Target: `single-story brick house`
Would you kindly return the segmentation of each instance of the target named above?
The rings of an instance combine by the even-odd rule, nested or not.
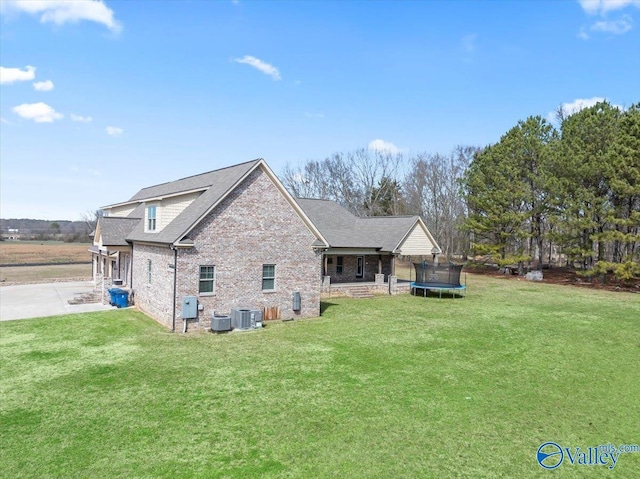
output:
[[[394,258],[400,254],[439,254],[438,246],[419,217],[357,218],[333,201],[300,199],[293,198],[264,161],[259,159],[225,168],[142,189],[127,201],[102,207],[104,216],[98,220],[92,248],[94,280],[107,288],[115,281],[130,291],[140,309],[174,331],[181,319],[182,298],[196,296],[198,304],[197,318],[189,320],[189,328],[209,328],[211,313],[228,313],[233,308],[267,308],[278,311],[282,318],[313,317],[320,315],[320,299],[322,288],[332,282],[381,280],[381,274],[393,280]],[[301,301],[299,306],[292,301],[293,293],[299,293]]]

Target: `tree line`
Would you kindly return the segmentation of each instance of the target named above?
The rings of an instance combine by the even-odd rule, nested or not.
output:
[[[364,216],[416,214],[423,218],[448,258],[455,256],[481,256],[500,265],[517,264],[521,271],[527,263],[538,267],[561,259],[590,275],[612,272],[621,279],[640,277],[640,102],[624,111],[604,101],[573,114],[557,110],[558,128],[541,116],[530,116],[506,132],[497,143],[485,147],[459,146],[449,153],[425,153],[409,156],[365,149],[335,154],[322,160],[311,160],[295,167],[287,166],[283,173],[283,182],[295,196],[335,200],[357,215]]]
[[[327,199],[335,200],[357,216],[418,215],[423,218],[447,257],[463,254],[468,250],[469,234],[463,227],[467,211],[465,199],[460,190],[460,182],[471,160],[480,149],[472,146],[459,146],[447,154],[422,153],[407,158],[403,155],[363,148],[352,152],[334,154],[322,160],[310,160],[293,168],[290,164],[283,170],[282,181],[295,197]]]

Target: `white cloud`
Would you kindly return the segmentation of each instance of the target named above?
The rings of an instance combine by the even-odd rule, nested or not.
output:
[[[270,76],[275,80],[280,80],[281,76],[279,70],[275,67],[259,59],[248,55],[243,56],[245,57],[233,59],[236,62],[242,64],[247,64],[257,69],[263,73]]]
[[[620,19],[611,21],[603,20],[595,22],[590,28],[591,31],[599,32],[612,33],[617,35],[621,35],[631,30],[632,26],[632,20],[630,16],[624,14]]]
[[[92,117],[89,116],[85,117],[71,113],[70,116],[71,120],[75,122],[86,123],[88,123],[92,121]]]
[[[50,106],[44,103],[40,102],[39,103],[27,104],[22,104],[13,108],[14,112],[23,118],[32,120],[38,123],[50,123],[63,118],[62,114],[58,113]]]
[[[50,91],[54,89],[54,85],[52,81],[50,80],[45,80],[47,81],[35,82],[34,81],[33,86],[36,91]]]
[[[26,66],[24,70],[22,70],[19,68],[12,68],[0,67],[0,84],[9,84],[13,83],[17,81],[29,81],[35,79],[35,73],[36,67],[30,66]]]
[[[122,135],[124,130],[121,128],[113,126],[107,126],[105,130],[108,135],[115,137],[120,136]]]
[[[576,99],[572,102],[568,102],[562,103],[561,107],[563,112],[566,117],[570,116],[582,110],[583,109],[591,107],[600,102],[608,101],[603,97],[593,97],[586,99]],[[547,119],[551,122],[555,122],[556,118],[556,111],[549,112]],[[620,105],[612,104],[610,105],[621,110],[621,111],[625,109]]]
[[[623,15],[619,20],[603,20],[595,22],[587,28],[583,26],[578,33],[578,37],[584,40],[588,40],[590,36],[589,32],[605,33],[609,33],[617,35],[621,35],[624,34],[632,29],[632,18],[627,15]]]
[[[607,19],[606,17],[609,12],[620,10],[630,7],[640,8],[640,0],[578,0],[585,13],[589,15],[599,15],[603,19],[593,23],[587,27],[583,26],[578,34],[579,39],[588,40],[590,37],[589,32],[606,33],[621,35],[626,33],[632,29],[633,20],[630,15],[625,14],[617,19]]]
[[[368,149],[373,151],[377,151],[383,153],[398,154],[403,151],[391,142],[387,142],[381,139],[375,139],[368,144]]]
[[[461,40],[461,44],[464,51],[468,53],[471,53],[475,51],[476,45],[477,34],[471,34],[464,36]]]
[[[304,115],[307,118],[316,118],[321,119],[325,117],[326,116],[322,113],[313,113],[305,112]]]
[[[76,0],[72,1],[66,0],[2,0],[3,12],[15,11],[16,12],[23,12],[34,15],[40,15],[40,21],[43,23],[53,23],[57,25],[62,25],[66,23],[76,23],[85,20],[103,24],[113,32],[118,33],[122,28],[121,24],[114,18],[114,12],[104,4],[103,0]]]
[[[613,11],[623,9],[629,6],[634,6],[640,9],[640,0],[579,0],[580,5],[587,14],[594,15],[599,14],[604,15],[610,11]]]

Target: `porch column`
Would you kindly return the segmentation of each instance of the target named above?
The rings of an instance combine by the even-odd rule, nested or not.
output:
[[[330,276],[323,276],[321,289],[322,293],[329,293],[331,292],[331,288],[330,283],[331,285],[331,280]]]
[[[394,295],[398,294],[397,282],[397,278],[395,275],[391,275],[388,282],[389,292],[390,295]]]
[[[323,254],[323,276],[327,276],[328,268],[328,258],[326,254]]]
[[[378,274],[382,274],[382,255],[378,255]]]
[[[393,255],[391,261],[391,276],[395,276],[396,274],[396,257],[397,256]]]

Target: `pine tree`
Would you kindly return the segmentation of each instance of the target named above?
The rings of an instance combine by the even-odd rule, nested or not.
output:
[[[601,102],[563,119],[561,127],[561,141],[553,172],[558,180],[554,194],[557,209],[563,221],[558,236],[563,246],[563,250],[571,260],[578,261],[583,269],[592,269],[596,261],[605,259],[605,247],[606,243],[604,235],[607,230],[611,206],[610,184],[613,171],[610,164],[611,158],[610,149],[615,141],[622,112],[606,102]]]

